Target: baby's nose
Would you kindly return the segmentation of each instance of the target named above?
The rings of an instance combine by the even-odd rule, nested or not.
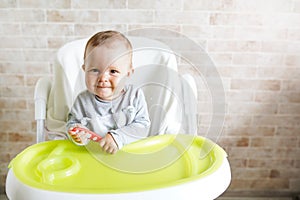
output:
[[[99,79],[97,79],[101,82],[103,82],[108,81],[109,77],[108,71],[107,73],[106,71],[104,72],[99,75]]]

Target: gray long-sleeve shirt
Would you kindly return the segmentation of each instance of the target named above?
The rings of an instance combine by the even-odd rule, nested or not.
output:
[[[111,133],[119,148],[120,149],[126,144],[130,143],[143,138],[147,137],[150,126],[150,121],[148,113],[146,101],[142,90],[136,88],[131,85],[129,85],[124,88],[124,92],[122,95],[111,101],[104,101],[100,99],[95,95],[86,90],[79,94],[74,103],[68,116],[67,128],[71,127],[73,124],[80,123],[92,131],[103,137],[109,132]]]

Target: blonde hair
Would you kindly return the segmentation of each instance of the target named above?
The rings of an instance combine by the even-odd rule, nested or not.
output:
[[[123,43],[128,50],[128,52],[130,55],[130,60],[132,60],[132,46],[129,40],[121,33],[117,31],[110,30],[106,31],[99,32],[92,36],[88,41],[85,47],[84,55],[84,59],[86,59],[88,47],[95,47],[100,46],[105,44],[105,45],[109,46],[113,46],[113,45],[115,41],[119,41]],[[130,67],[132,67],[132,61],[130,61]]]

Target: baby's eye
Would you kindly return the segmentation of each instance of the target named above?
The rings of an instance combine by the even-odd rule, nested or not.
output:
[[[115,74],[119,73],[119,71],[114,69],[111,69],[110,72],[111,74]]]
[[[88,70],[88,73],[92,75],[97,75],[101,72],[97,69],[96,68]]]

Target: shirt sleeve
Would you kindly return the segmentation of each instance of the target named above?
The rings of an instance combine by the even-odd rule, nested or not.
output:
[[[74,125],[74,124],[81,123],[80,119],[84,118],[83,117],[82,112],[83,114],[82,109],[83,108],[82,106],[81,99],[79,95],[75,100],[73,105],[69,113],[68,112],[68,117],[66,127],[67,131],[68,131],[70,127]]]
[[[135,116],[132,122],[121,128],[115,130],[111,130],[110,132],[117,144],[120,150],[124,145],[125,145],[130,143],[147,137],[150,127],[150,120],[148,112],[146,100],[142,90],[138,89],[134,99],[133,101],[133,105],[136,111]]]

